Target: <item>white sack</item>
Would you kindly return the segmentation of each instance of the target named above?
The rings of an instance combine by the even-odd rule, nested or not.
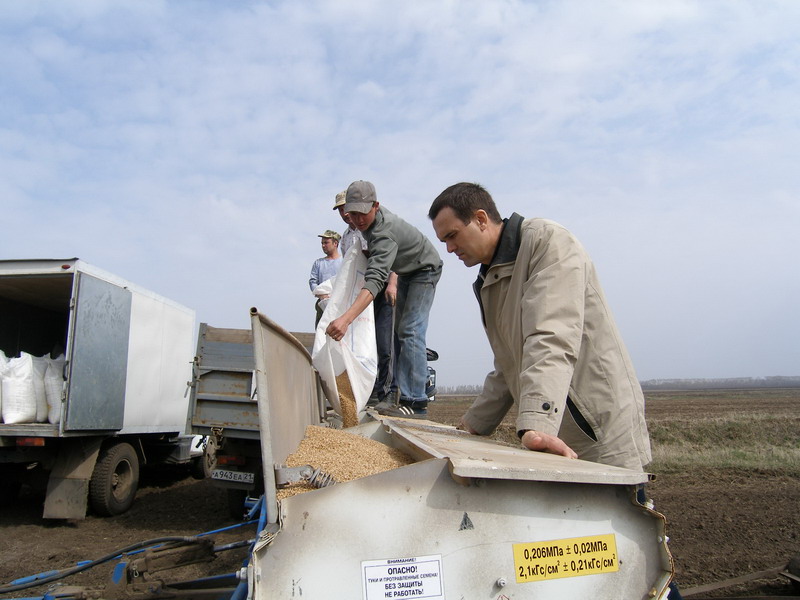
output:
[[[7,359],[4,352],[0,349],[0,421],[2,421],[2,382],[4,374],[7,364]]]
[[[324,392],[336,412],[342,414],[335,377],[347,370],[358,412],[363,411],[372,391],[377,373],[377,355],[373,309],[371,304],[351,323],[342,341],[335,341],[324,333],[331,321],[340,316],[351,306],[363,287],[367,261],[360,247],[354,246],[349,250],[337,275],[333,280],[333,286],[328,304],[317,326],[312,354],[312,363],[319,373]]]
[[[332,292],[333,287],[337,276],[333,276],[317,285],[312,292],[314,296],[329,296]]]
[[[34,392],[36,411],[35,422],[46,422],[48,414],[48,406],[46,396],[44,379],[45,373],[47,369],[49,357],[44,356],[40,357],[32,357],[32,372],[34,388]]]
[[[33,377],[33,364],[31,355],[23,352],[19,358],[11,358],[6,367],[2,382],[3,392],[2,416],[5,424],[13,424],[34,422],[36,417],[36,401]]]
[[[54,359],[48,359],[44,380],[45,391],[48,409],[47,416],[47,421],[52,424],[56,424],[60,422],[61,414],[61,402],[64,382],[63,373],[65,358],[63,354]]]
[[[326,309],[330,299],[329,297],[332,292],[333,286],[335,284],[336,276],[330,278],[317,285],[313,291],[314,296],[318,298],[318,307],[323,313]]]

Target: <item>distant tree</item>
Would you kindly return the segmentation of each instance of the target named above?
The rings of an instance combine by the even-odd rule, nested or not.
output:
[[[771,388],[800,388],[800,376],[768,376],[770,377],[748,378],[691,379],[660,379],[641,381],[643,390],[686,390],[709,389],[748,389]]]

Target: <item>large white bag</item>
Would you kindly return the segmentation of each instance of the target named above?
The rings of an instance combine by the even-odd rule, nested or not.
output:
[[[35,422],[46,422],[48,415],[48,407],[45,389],[45,384],[44,379],[48,364],[49,356],[36,357],[32,355],[31,359],[32,365],[32,373],[34,388],[34,394],[36,410]]]
[[[340,316],[351,306],[363,287],[367,261],[360,247],[355,246],[349,250],[337,275],[334,280],[330,298],[317,327],[312,354],[312,363],[319,373],[324,392],[336,412],[342,416],[342,408],[339,399],[340,391],[335,377],[347,373],[358,413],[364,409],[372,391],[377,373],[377,355],[373,309],[371,304],[351,323],[342,341],[335,341],[324,333],[331,321]]]
[[[7,424],[32,423],[36,420],[36,393],[34,383],[33,357],[29,354],[23,352],[19,358],[9,358],[2,381],[3,395],[2,411],[3,421]]]
[[[56,424],[60,422],[61,414],[61,404],[64,382],[63,371],[66,357],[62,354],[56,358],[47,360],[47,368],[45,373],[44,382],[45,392],[48,410],[47,415],[47,421],[52,424]]]
[[[7,364],[7,359],[4,352],[0,349],[0,421],[2,421],[2,382]]]

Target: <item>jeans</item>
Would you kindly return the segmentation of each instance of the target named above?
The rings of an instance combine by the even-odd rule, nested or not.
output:
[[[422,269],[406,275],[399,275],[395,319],[396,353],[394,375],[395,384],[399,392],[399,399],[403,402],[427,402],[426,390],[427,370],[426,335],[429,317],[435,293],[436,286],[441,276],[442,268],[441,263],[435,268]]]
[[[394,352],[393,343],[394,307],[386,299],[385,294],[386,288],[384,288],[373,301],[377,351],[378,371],[372,394],[379,400],[383,400],[389,393],[392,385],[393,361]]]

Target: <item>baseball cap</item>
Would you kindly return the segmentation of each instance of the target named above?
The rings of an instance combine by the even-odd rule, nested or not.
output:
[[[346,197],[346,191],[342,191],[338,193],[337,192],[335,199],[335,203],[333,209],[335,210],[341,206],[345,205]]]
[[[359,180],[350,184],[346,193],[346,202],[344,206],[345,212],[369,213],[377,199],[374,185],[367,181]]]
[[[323,233],[318,235],[318,237],[325,238],[331,238],[337,241],[340,241],[341,237],[341,235],[335,231],[331,230],[327,230]]]

